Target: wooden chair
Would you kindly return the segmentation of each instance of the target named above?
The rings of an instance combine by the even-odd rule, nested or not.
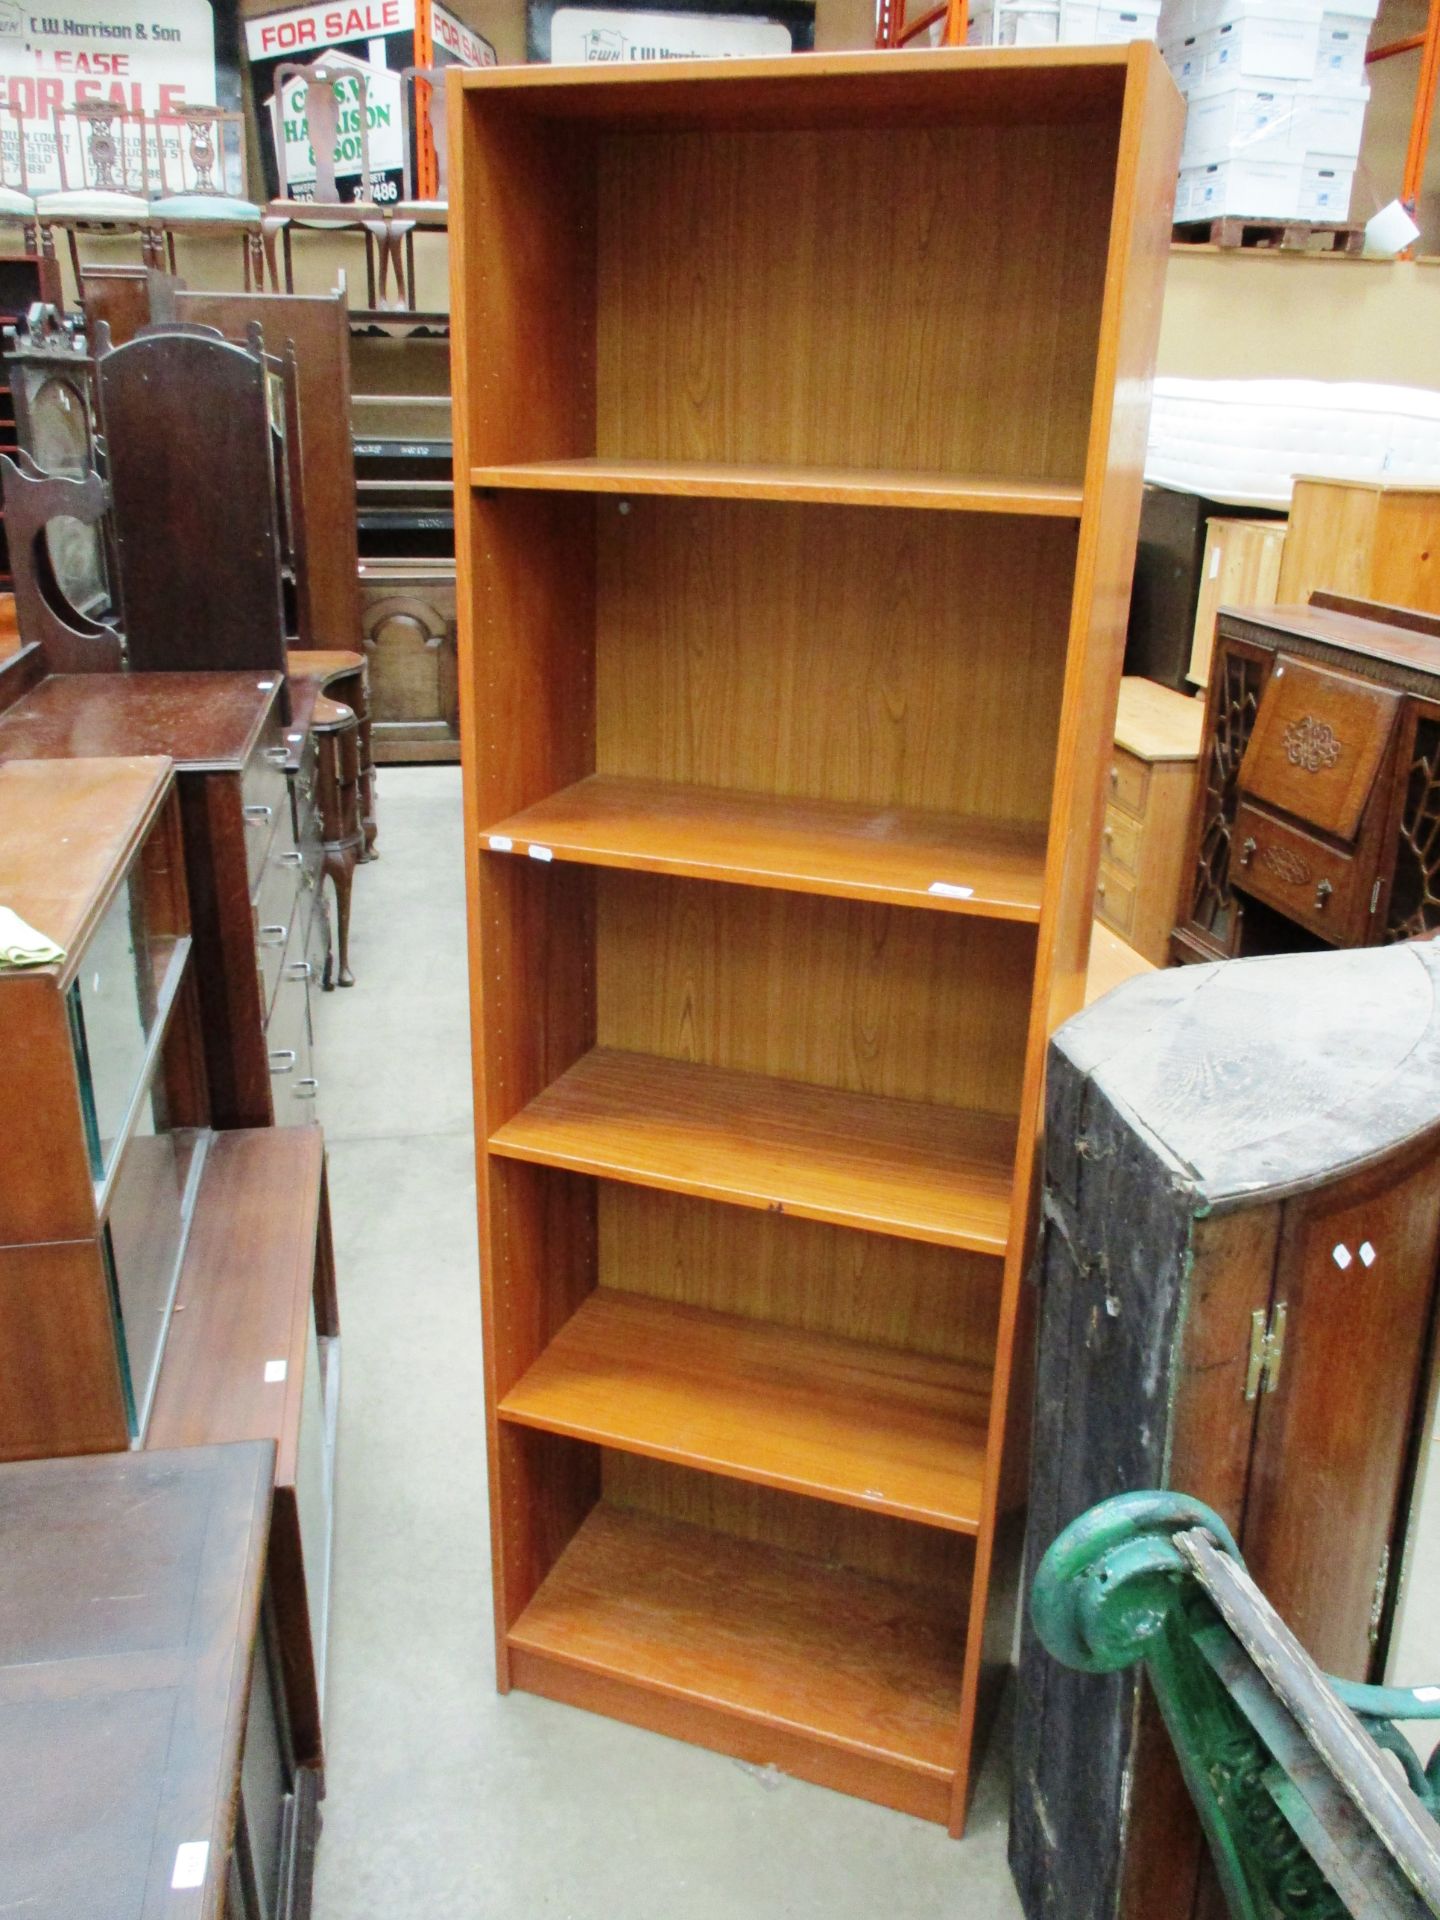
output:
[[[1328,1680],[1317,1668],[1250,1578],[1224,1522],[1202,1503],[1174,1493],[1139,1492],[1104,1500],[1069,1525],[1045,1554],[1035,1577],[1031,1611],[1040,1640],[1057,1661],[1102,1676],[1143,1661],[1204,1829],[1232,1920],[1419,1920],[1440,1912],[1440,1752],[1425,1767],[1396,1723],[1440,1720],[1440,1687],[1391,1688]]]
[[[279,193],[265,208],[261,231],[272,287],[294,293],[292,234],[294,227],[358,231],[365,239],[369,305],[385,304],[375,271],[378,258],[383,276],[390,248],[385,211],[370,196],[371,173],[368,125],[369,81],[364,65],[342,54],[328,53],[308,63],[282,63],[274,75],[273,118]],[[289,177],[283,128],[285,88],[298,80],[304,89],[300,107],[317,167],[312,199],[296,198]],[[361,191],[350,201],[340,199],[339,166],[351,134],[344,108],[347,96],[353,97],[359,133]],[[281,259],[276,258],[276,239],[281,243]]]
[[[159,193],[150,206],[151,217],[162,237],[171,274],[176,274],[175,231],[234,232],[242,238],[245,291],[263,285],[264,266],[261,245],[262,208],[246,196],[244,114],[209,105],[192,105],[161,111],[152,116],[153,143],[159,171]]]
[[[149,122],[144,112],[107,101],[87,100],[54,109],[52,117],[62,188],[37,195],[34,209],[43,234],[57,227],[65,233],[77,285],[82,273],[77,235],[83,230],[132,231],[140,237],[145,263],[159,265],[149,197]]]

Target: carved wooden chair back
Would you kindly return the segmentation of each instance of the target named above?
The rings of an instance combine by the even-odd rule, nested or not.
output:
[[[186,105],[156,112],[152,117],[161,196],[184,195],[233,200],[246,198],[245,122],[243,113],[210,105]]]
[[[63,193],[123,194],[146,198],[149,190],[150,124],[145,112],[108,101],[88,100],[53,109],[52,117]]]
[[[324,56],[308,64],[284,63],[275,71],[278,129],[275,147],[281,199],[291,199],[283,124],[286,88],[299,79],[303,84],[301,107],[315,163],[314,199],[316,204],[342,204],[337,180],[340,160],[352,157],[348,146],[358,128],[361,189],[357,199],[369,200],[371,175],[368,122],[369,117],[368,76],[359,65]]]

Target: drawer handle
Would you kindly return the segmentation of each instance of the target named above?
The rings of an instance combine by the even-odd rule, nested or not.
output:
[[[1112,764],[1109,771],[1109,778],[1112,787],[1118,787],[1119,777],[1119,769],[1117,765]]]
[[[311,1100],[315,1099],[318,1091],[318,1081],[312,1077],[302,1077],[297,1083],[293,1091],[293,1098]]]
[[[282,745],[273,745],[264,749],[264,757],[273,764],[283,767],[288,756],[288,749]]]
[[[243,814],[247,821],[253,821],[257,822],[271,819],[273,812],[273,807],[266,803],[248,803],[242,806]]]
[[[1242,843],[1240,865],[1245,866],[1249,865],[1257,849],[1257,842],[1253,836],[1248,836]]]
[[[283,947],[287,940],[289,932],[288,925],[262,925],[259,930],[259,944],[271,947]]]
[[[298,850],[290,849],[281,853],[278,857],[278,864],[284,867],[297,868],[302,864],[304,855]]]
[[[1107,846],[1113,844],[1114,833],[1113,828],[1107,826],[1103,831],[1102,837]]]
[[[295,1048],[271,1050],[268,1055],[272,1075],[286,1074],[292,1072],[298,1057]]]
[[[1097,896],[1102,899],[1106,896],[1106,883],[1102,881],[1097,884]]]
[[[1316,887],[1315,908],[1319,911],[1323,911],[1334,890],[1331,882],[1323,878]]]
[[[291,980],[306,981],[313,977],[314,969],[312,963],[303,960],[297,962],[293,962],[287,970],[288,976]]]

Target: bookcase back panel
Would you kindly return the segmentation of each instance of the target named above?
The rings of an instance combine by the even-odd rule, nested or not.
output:
[[[689,1469],[631,1454],[605,1450],[600,1464],[603,1495],[607,1501],[806,1555],[826,1564],[953,1594],[958,1656],[973,1569],[973,1541],[966,1536]]]
[[[912,515],[882,509],[638,498],[597,505],[596,770],[603,773],[874,805],[923,807],[993,819],[1040,822],[1048,818],[1076,548],[1073,524],[998,516]]]
[[[839,128],[829,131],[612,133],[599,142],[595,452],[608,457],[889,467],[1081,480],[1089,425],[1117,145],[1115,124]]]
[[[1033,927],[837,899],[605,871],[596,876],[596,1043],[601,1045],[850,1091],[1007,1114],[1017,1112],[1035,956]]]
[[[867,1343],[993,1366],[1002,1274],[999,1259],[639,1187],[600,1181],[598,1215],[599,1285],[660,1299]]]

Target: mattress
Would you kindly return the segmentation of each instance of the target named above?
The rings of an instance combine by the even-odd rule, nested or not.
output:
[[[1287,508],[1296,474],[1440,485],[1440,392],[1421,388],[1357,382],[1326,382],[1294,379],[1202,380],[1167,377],[1155,380],[1145,478],[1149,482],[1239,505]]]

